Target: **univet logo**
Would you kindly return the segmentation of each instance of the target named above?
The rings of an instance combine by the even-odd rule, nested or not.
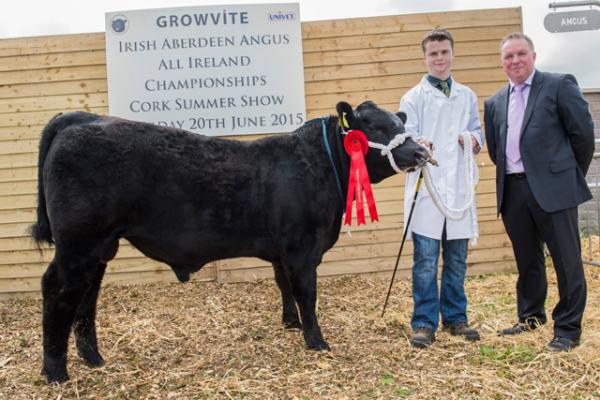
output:
[[[268,17],[269,21],[274,22],[296,21],[296,13],[292,11],[274,11],[268,13]]]
[[[128,30],[129,26],[129,22],[127,18],[123,15],[116,15],[112,18],[111,23],[111,27],[114,32],[118,34],[122,34],[126,32]]]

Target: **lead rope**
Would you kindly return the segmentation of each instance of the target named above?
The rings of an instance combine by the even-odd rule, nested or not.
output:
[[[431,175],[430,166],[426,165],[422,168],[425,184],[430,195],[434,203],[440,212],[448,219],[457,221],[463,219],[468,210],[471,209],[471,224],[474,237],[470,240],[473,245],[477,245],[478,229],[476,218],[475,199],[475,186],[479,179],[479,173],[474,161],[474,157],[471,142],[471,137],[470,133],[466,131],[462,133],[463,141],[463,164],[464,178],[466,190],[465,197],[465,204],[459,208],[452,208],[447,206],[443,201],[438,189],[435,184]]]
[[[432,199],[442,214],[449,219],[454,220],[459,220],[463,219],[466,213],[471,207],[474,202],[475,193],[474,182],[478,181],[478,171],[474,163],[472,147],[469,145],[471,141],[470,135],[467,131],[462,134],[464,144],[463,149],[464,179],[467,190],[465,194],[465,204],[459,208],[453,208],[449,207],[443,202],[439,191],[434,182],[428,164],[423,168],[423,172],[427,189],[432,197]]]

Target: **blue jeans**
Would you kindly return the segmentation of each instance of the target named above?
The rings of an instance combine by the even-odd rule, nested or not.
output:
[[[439,325],[439,316],[441,312],[443,325],[468,322],[466,313],[467,301],[464,289],[464,282],[466,271],[466,263],[468,244],[468,239],[447,240],[445,226],[441,241],[413,233],[414,250],[412,276],[414,309],[411,324],[413,330],[419,328],[427,328],[436,331]],[[443,249],[443,264],[441,284],[441,289],[438,296],[437,268],[440,251],[440,242]]]

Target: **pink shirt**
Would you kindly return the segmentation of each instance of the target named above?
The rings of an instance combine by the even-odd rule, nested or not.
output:
[[[524,167],[521,159],[514,163],[507,157],[505,157],[506,163],[506,174],[520,173],[524,172]],[[522,92],[525,104],[526,106],[527,104],[533,78],[535,73],[535,69],[531,74],[524,82],[526,85]],[[516,84],[509,80],[509,95],[513,96],[513,89]],[[525,121],[522,122],[525,123]]]

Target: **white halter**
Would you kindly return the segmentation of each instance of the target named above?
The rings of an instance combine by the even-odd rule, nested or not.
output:
[[[392,150],[399,146],[403,144],[407,138],[412,138],[417,136],[413,133],[399,133],[386,145],[375,142],[368,141],[369,147],[374,148],[381,150],[381,156],[387,156],[391,166],[398,174],[401,170],[396,164],[392,154]],[[345,135],[349,132],[342,129],[341,133]]]

